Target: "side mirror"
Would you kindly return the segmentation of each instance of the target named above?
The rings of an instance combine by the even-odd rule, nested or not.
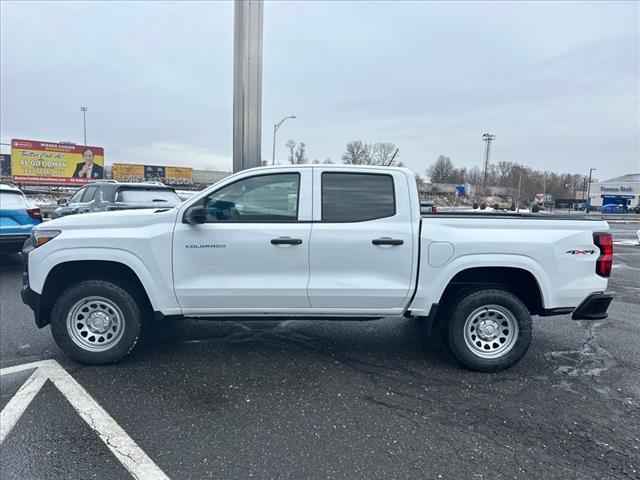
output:
[[[192,225],[201,224],[205,223],[206,219],[205,211],[204,206],[200,205],[193,205],[186,210],[184,214],[183,222]]]
[[[68,200],[63,198],[61,198],[57,200],[58,207],[59,206],[63,207],[68,206]]]

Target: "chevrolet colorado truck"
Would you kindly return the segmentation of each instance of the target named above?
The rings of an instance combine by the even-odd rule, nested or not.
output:
[[[607,222],[545,215],[491,214],[422,214],[414,174],[405,168],[319,165],[265,167],[242,171],[215,184],[174,208],[95,213],[59,218],[35,227],[23,250],[24,274],[22,298],[33,310],[38,328],[50,324],[54,340],[69,357],[86,364],[104,364],[121,360],[134,348],[144,323],[166,317],[361,320],[406,316],[426,320],[440,331],[447,347],[464,366],[481,371],[500,371],[521,359],[531,343],[532,316],[571,315],[573,319],[603,319],[612,297],[605,293],[613,259],[612,240]]]

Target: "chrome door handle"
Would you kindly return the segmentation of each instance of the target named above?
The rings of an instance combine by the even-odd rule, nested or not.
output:
[[[375,245],[390,245],[394,246],[401,245],[405,242],[404,241],[400,239],[394,239],[387,237],[384,237],[372,240],[372,244]]]
[[[286,237],[278,237],[280,238],[271,239],[271,244],[276,245],[298,245],[302,244],[302,240],[301,239],[297,239]]]

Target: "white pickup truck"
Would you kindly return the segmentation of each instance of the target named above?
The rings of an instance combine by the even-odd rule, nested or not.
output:
[[[392,316],[423,318],[439,328],[448,347],[464,366],[481,371],[497,371],[513,365],[525,354],[531,341],[532,315],[546,316],[572,313],[574,319],[604,319],[612,296],[605,293],[612,265],[612,239],[606,222],[544,215],[490,214],[422,214],[414,174],[405,168],[317,165],[248,169],[221,181],[174,208],[97,213],[60,218],[36,227],[23,252],[25,270],[22,298],[33,310],[38,327],[50,324],[54,339],[67,355],[83,363],[100,364],[119,361],[135,347],[144,322],[167,317],[207,317],[215,319],[261,318],[366,320]]]

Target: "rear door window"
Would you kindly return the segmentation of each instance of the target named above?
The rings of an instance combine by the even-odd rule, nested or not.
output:
[[[26,204],[25,199],[22,194],[18,193],[8,192],[0,192],[0,208],[7,209],[24,208]]]
[[[138,204],[143,204],[162,207],[174,206],[180,203],[181,201],[177,194],[174,191],[166,189],[160,189],[122,188],[117,191],[115,198],[115,203]]]
[[[359,222],[389,217],[395,215],[396,209],[393,176],[384,174],[324,172],[322,176],[322,222]]]

